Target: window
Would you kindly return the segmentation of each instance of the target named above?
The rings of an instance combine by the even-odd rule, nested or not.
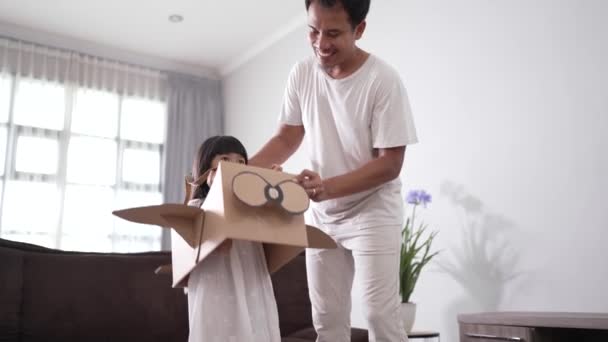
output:
[[[0,123],[6,123],[8,120],[8,115],[10,102],[11,88],[12,83],[10,78],[0,74]]]
[[[59,130],[63,129],[65,108],[65,100],[66,92],[64,86],[47,82],[24,79],[16,83],[16,90],[14,108],[14,123],[18,125]]]
[[[58,163],[59,145],[57,139],[43,137],[27,136],[23,135],[17,137],[16,161],[15,166],[17,172],[36,173],[50,175],[56,175]]]
[[[132,252],[161,249],[161,228],[130,223],[111,215],[112,210],[135,206],[158,204],[162,203],[162,166],[166,119],[166,103],[159,101],[125,96],[110,92],[80,88],[44,81],[0,75],[0,237],[62,249],[107,252]]]
[[[6,155],[7,130],[7,128],[3,126],[0,126],[0,156],[2,156],[2,158],[0,158],[0,176],[4,176],[5,163]]]

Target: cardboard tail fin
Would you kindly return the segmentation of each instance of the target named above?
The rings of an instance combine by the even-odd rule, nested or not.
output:
[[[306,247],[313,248],[321,248],[332,249],[337,247],[335,241],[329,236],[317,228],[312,226],[306,225],[306,229],[308,241],[308,246]]]
[[[296,246],[280,245],[276,244],[264,243],[264,252],[266,259],[268,271],[272,274],[290,261],[304,250],[304,247]]]
[[[290,261],[299,254],[306,248],[323,248],[332,249],[337,247],[337,246],[334,240],[319,229],[311,226],[306,225],[308,244],[307,246],[295,246],[266,243],[264,245],[264,251],[267,262],[268,271],[272,274]]]

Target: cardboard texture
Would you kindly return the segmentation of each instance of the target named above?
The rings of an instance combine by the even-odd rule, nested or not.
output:
[[[335,248],[336,245],[332,238],[317,228],[305,224],[303,214],[309,207],[309,199],[304,189],[293,180],[294,176],[286,173],[236,163],[220,162],[212,186],[201,208],[179,204],[166,204],[113,211],[114,215],[133,222],[156,225],[172,229],[172,270],[174,287],[185,287],[190,271],[227,239],[236,239],[254,241],[263,243],[268,269],[272,274],[296,256],[305,248]],[[165,265],[158,268],[157,273],[166,272],[169,268]]]

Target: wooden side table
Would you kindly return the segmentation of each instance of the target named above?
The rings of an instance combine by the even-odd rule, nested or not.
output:
[[[489,342],[500,341],[523,342],[604,342],[608,341],[608,313],[578,313],[556,312],[488,312],[490,313],[467,314],[458,315],[458,320],[460,331],[460,342]]]

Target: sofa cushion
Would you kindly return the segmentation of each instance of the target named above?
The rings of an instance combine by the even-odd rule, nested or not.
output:
[[[281,336],[288,336],[293,332],[304,328],[312,326],[311,308],[308,293],[305,258],[303,252],[271,276],[278,308]]]
[[[23,243],[0,239],[0,342],[33,342],[110,341],[114,342],[131,341],[170,341],[175,342],[188,341],[187,298],[181,289],[171,289],[171,276],[157,276],[152,272],[158,265],[170,263],[170,253],[160,252],[129,254],[66,252]],[[303,253],[272,276],[273,284],[278,306],[281,334],[284,342],[314,341],[316,336],[312,327],[311,312],[306,279],[305,258]],[[367,341],[367,334],[363,340],[359,331],[355,329],[352,342]]]
[[[182,290],[171,288],[170,277],[155,275],[153,271],[158,265],[170,262],[170,253],[111,254],[66,252],[42,249],[29,250],[22,258],[22,301],[20,314],[22,342],[81,341],[186,341],[188,333],[187,299]]]
[[[0,243],[0,314],[0,341],[5,342],[15,342],[19,341],[19,323],[20,307],[22,299],[21,292],[23,282],[22,275],[23,253],[14,249],[5,247]]]

